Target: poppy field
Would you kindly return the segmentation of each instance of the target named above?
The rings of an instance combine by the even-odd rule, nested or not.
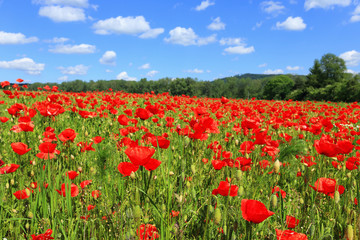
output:
[[[0,239],[222,239],[301,239],[360,239],[360,173],[360,103],[335,103],[325,102],[269,101],[252,99],[202,98],[151,93],[139,94],[111,91],[76,93],[59,91],[56,87],[47,86],[36,91],[22,91],[27,87],[2,81],[0,98]]]

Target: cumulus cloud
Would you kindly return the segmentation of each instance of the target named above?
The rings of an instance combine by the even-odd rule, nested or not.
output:
[[[29,37],[27,38],[24,34],[20,33],[12,33],[1,31],[0,32],[0,44],[24,44],[28,43],[37,42],[39,38],[35,37]]]
[[[87,44],[72,45],[68,44],[67,45],[59,44],[61,45],[57,45],[53,48],[49,49],[49,52],[55,53],[66,54],[87,54],[94,53],[96,49],[96,46]]]
[[[289,71],[298,71],[300,68],[300,66],[288,66],[285,68]]]
[[[350,69],[347,69],[346,72],[351,74],[356,75],[360,73]]]
[[[190,73],[194,73],[199,74],[204,72],[204,70],[195,68],[195,69],[186,70],[186,72]]]
[[[157,73],[158,75],[159,71],[153,70],[151,72],[150,70],[147,74],[148,77],[154,77]]]
[[[339,57],[343,59],[344,59],[348,67],[349,66],[358,66],[360,63],[360,52],[355,51],[357,50],[351,50],[353,51],[349,51],[342,53]]]
[[[86,18],[84,11],[82,8],[78,8],[67,6],[52,5],[50,6],[42,6],[39,10],[39,15],[45,17],[50,18],[52,21],[57,22],[69,22],[80,21],[84,21]]]
[[[66,67],[61,67],[63,66],[58,67],[62,74],[67,75],[86,75],[89,68],[89,67],[82,64],[79,65]]]
[[[206,37],[200,37],[196,35],[192,28],[187,28],[177,27],[169,31],[170,38],[165,38],[164,41],[169,43],[181,45],[185,46],[196,45],[200,46],[202,45],[206,45],[210,43],[212,43],[216,41],[216,34]]]
[[[244,40],[241,38],[221,38],[219,42],[221,46],[222,45],[244,45]]]
[[[44,40],[44,42],[49,43],[63,43],[69,41],[70,39],[62,37],[54,37],[54,38],[46,40]]]
[[[33,75],[37,75],[41,73],[44,70],[45,64],[41,63],[36,63],[33,59],[29,58],[23,58],[19,59],[16,59],[12,61],[0,61],[0,68],[5,69],[14,69],[24,71],[28,74]]]
[[[273,70],[269,69],[267,70],[266,71],[265,69],[264,74],[282,74],[285,72],[281,69],[277,69]]]
[[[338,6],[345,7],[350,5],[351,4],[351,0],[306,0],[304,6],[306,10],[309,10],[313,8],[322,8],[327,9],[335,7],[333,6]]]
[[[151,29],[145,32],[138,37],[144,39],[151,38],[156,38],[156,37],[164,32],[164,29],[162,28],[154,28],[156,29]]]
[[[112,66],[116,65],[116,56],[117,56],[115,52],[113,51],[106,51],[100,59],[99,61],[101,64],[110,65],[114,65]]]
[[[360,20],[360,3],[355,9],[353,13],[352,14],[352,18],[351,16],[350,22],[359,22]]]
[[[158,28],[152,29],[148,23],[143,16],[131,17],[133,16],[125,17],[119,16],[115,18],[109,18],[104,20],[100,20],[92,25],[93,28],[96,34],[105,35],[116,34],[139,35],[140,38],[156,38],[160,34],[164,32],[164,28]]]
[[[285,8],[282,4],[281,2],[268,1],[264,1],[260,3],[261,10],[269,14],[275,15],[279,15]]]
[[[138,80],[136,79],[138,78],[128,76],[127,72],[123,71],[124,72],[119,73],[116,78],[118,80],[134,81]]]
[[[89,5],[88,0],[33,0],[32,2],[36,4],[51,5],[64,5],[78,7],[83,8],[87,8]]]
[[[253,46],[247,47],[240,45],[241,46],[229,47],[225,49],[224,50],[225,53],[230,54],[248,54],[254,52],[255,50]]]
[[[60,81],[68,81],[68,76],[62,76],[57,79]]]
[[[208,29],[216,31],[220,30],[224,30],[226,25],[224,24],[226,23],[221,22],[221,21],[220,17],[216,17],[218,18],[215,18],[211,24],[207,26]]]
[[[294,17],[290,16],[283,22],[277,22],[276,25],[276,29],[281,30],[297,31],[301,31],[305,29],[306,27],[306,25],[301,17],[297,17],[293,18]]]
[[[257,66],[260,68],[262,68],[267,66],[267,63],[264,63]]]
[[[144,64],[143,65],[138,68],[140,69],[149,69],[150,68],[150,64],[148,63]]]
[[[215,5],[215,2],[211,2],[210,0],[207,0],[203,1],[199,4],[201,5],[196,6],[195,10],[197,11],[201,11],[204,10],[210,6]]]

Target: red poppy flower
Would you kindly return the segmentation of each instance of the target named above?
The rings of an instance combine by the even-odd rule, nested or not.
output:
[[[72,182],[70,189],[71,193],[71,197],[75,197],[79,194],[79,190],[77,186],[73,183]],[[61,186],[61,190],[56,190],[58,193],[64,197],[66,197],[66,189],[65,184],[64,182]]]
[[[314,146],[316,150],[319,154],[322,154],[329,157],[334,157],[340,153],[341,151],[339,147],[335,144],[328,141],[326,135],[324,136],[322,136],[320,140],[315,140],[314,142]]]
[[[7,164],[9,165],[5,165],[5,166],[0,168],[0,174],[4,174],[7,173],[5,174],[11,173],[16,171],[20,165],[14,164]]]
[[[92,197],[95,199],[99,198],[101,196],[101,192],[99,190],[96,190],[92,191]]]
[[[266,219],[274,214],[274,212],[268,210],[264,204],[259,201],[255,200],[243,199],[241,202],[241,209],[243,218],[248,221],[254,223],[260,223],[264,221]]]
[[[36,155],[38,157],[42,159],[53,159],[55,156],[55,154],[59,154],[60,152],[60,151],[55,149],[57,145],[57,144],[49,142],[44,142],[39,145],[39,149],[41,152]]]
[[[31,190],[28,188],[25,189],[17,191],[14,193],[13,194],[16,198],[20,200],[21,199],[26,199],[30,197]]]
[[[89,144],[87,142],[83,143],[85,142],[80,142],[76,145],[81,147],[81,152],[90,151],[95,151],[95,150],[92,146],[93,142]]]
[[[13,151],[19,155],[23,155],[31,150],[31,148],[27,148],[29,147],[25,144],[21,142],[17,142],[15,143],[11,143],[11,148],[12,146]]]
[[[155,150],[156,149],[147,147],[139,146],[133,146],[135,147],[130,147],[125,150],[125,153],[129,158],[132,163],[136,165],[140,165],[144,166],[150,160],[152,156],[155,152]]]
[[[88,212],[89,211],[94,209],[96,205],[93,205],[89,204],[87,208]]]
[[[24,81],[24,80],[19,78],[20,79],[18,79],[15,81],[20,83]]]
[[[154,171],[153,170],[157,169],[157,167],[159,167],[161,163],[162,162],[156,159],[151,158],[145,165],[142,166],[144,166],[146,170],[150,171]]]
[[[288,228],[295,228],[299,223],[299,219],[294,218],[296,217],[291,216],[287,215],[289,216],[286,216],[286,223]]]
[[[4,88],[5,88],[5,87],[10,85],[10,82],[8,81],[4,81],[2,82],[1,83],[1,87]]]
[[[95,144],[101,143],[103,139],[104,141],[105,138],[100,137],[102,136],[95,136],[97,137],[93,137],[92,139]]]
[[[68,171],[67,173],[66,171],[66,176],[68,176],[70,180],[72,180],[76,178],[76,177],[80,174],[75,171]]]
[[[334,194],[337,189],[341,195],[344,191],[345,190],[344,186],[336,184],[336,180],[335,179],[325,178],[320,178],[315,182],[314,186],[310,186],[312,185],[309,186],[315,190],[315,191],[323,193],[326,195],[331,196],[329,197],[334,198]]]
[[[74,129],[69,128],[62,131],[58,136],[60,141],[65,142],[69,141],[73,142],[77,134]]]
[[[157,229],[154,225],[148,224],[141,224],[137,230],[137,236],[142,240],[153,240],[159,238],[160,236]]]
[[[123,114],[121,115],[119,115],[117,119],[120,124],[124,126],[127,126],[129,121],[131,120],[125,115]]]
[[[220,181],[220,183],[217,189],[214,189],[212,192],[213,195],[217,195],[219,194],[223,196],[229,196],[229,195],[233,197],[237,196],[239,187],[235,185],[231,185],[230,187],[230,183],[226,181]]]
[[[286,192],[282,190],[277,186],[276,186],[272,189],[272,193],[276,192],[276,196],[279,197],[278,191],[279,193],[280,191],[282,198],[285,198],[286,196]]]
[[[48,240],[53,239],[55,238],[51,237],[53,231],[50,229],[48,229],[45,233],[37,235],[32,235],[31,234],[32,240]]]
[[[131,172],[136,172],[139,168],[139,166],[137,165],[135,165],[129,162],[121,162],[118,166],[118,170],[124,177],[126,176],[130,176]]]
[[[153,115],[151,112],[146,109],[142,108],[137,108],[136,111],[135,116],[143,120],[145,120],[149,118]]]
[[[9,119],[10,118],[4,117],[0,117],[0,121],[3,123],[7,122]]]
[[[81,181],[80,185],[83,190],[85,187],[85,186],[89,185],[92,181],[93,180],[86,180],[82,182]]]
[[[4,161],[0,159],[0,167],[6,163]]]
[[[305,234],[299,233],[289,230],[284,230],[274,229],[276,230],[277,240],[308,240],[307,236]]]

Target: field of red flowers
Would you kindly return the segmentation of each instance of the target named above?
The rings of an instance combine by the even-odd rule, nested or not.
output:
[[[35,92],[23,91],[15,84],[1,82],[3,89],[0,95],[0,239],[231,239],[317,239],[360,239],[360,181],[360,104],[313,102],[246,100],[201,98],[150,93],[134,94],[112,91],[77,93],[63,92],[47,86]]]

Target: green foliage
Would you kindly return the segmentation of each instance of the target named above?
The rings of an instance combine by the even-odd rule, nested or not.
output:
[[[274,99],[278,100],[285,99],[286,95],[288,95],[291,91],[294,85],[294,81],[289,77],[285,75],[279,75],[281,76],[276,76],[267,81],[266,86],[265,84],[263,95],[265,99],[270,99],[268,100]]]

